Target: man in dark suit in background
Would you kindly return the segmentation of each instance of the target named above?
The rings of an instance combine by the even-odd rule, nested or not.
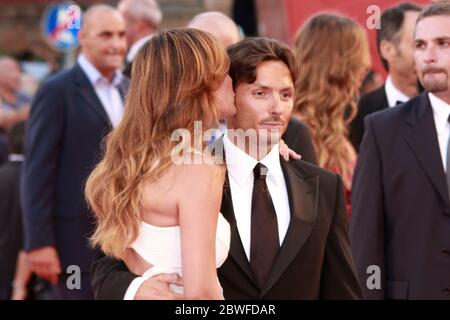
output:
[[[419,96],[395,108],[373,114],[366,118],[366,134],[362,143],[353,181],[352,204],[352,214],[350,224],[350,235],[354,259],[366,296],[371,299],[450,299],[450,152],[449,147],[450,127],[449,123],[450,107],[450,3],[427,7],[419,16],[415,32],[415,62],[419,78],[426,91]]]
[[[233,138],[249,130],[256,130],[259,146],[263,146],[261,129],[282,133],[287,127],[293,106],[294,85],[297,74],[294,57],[290,49],[273,40],[262,38],[249,38],[228,48],[231,63],[230,72],[236,94],[236,114],[228,118],[228,129],[236,129],[217,140],[217,144],[224,147],[227,169],[227,180],[225,184],[221,212],[231,225],[231,240],[229,256],[217,272],[226,299],[355,299],[363,297],[353,265],[347,231],[347,216],[342,181],[339,176],[301,160],[287,162],[282,160],[278,153],[278,145],[268,147],[265,154],[253,155],[251,146],[243,147]],[[122,262],[100,254],[92,266],[92,283],[97,299],[149,299],[174,298],[166,284],[177,281],[174,275],[159,275],[147,280],[130,273]]]
[[[358,152],[364,133],[364,118],[370,114],[390,107],[394,107],[400,103],[405,102],[419,94],[418,82],[414,66],[414,29],[417,18],[421,9],[418,5],[410,3],[403,3],[387,9],[382,13],[380,24],[381,28],[376,30],[377,34],[377,48],[383,65],[388,74],[385,84],[380,88],[361,97],[358,106],[357,114],[350,126],[349,138],[355,148]]]
[[[84,299],[93,297],[89,279],[89,271],[95,251],[89,247],[88,238],[93,230],[94,222],[85,202],[83,192],[85,181],[101,157],[101,143],[106,134],[119,123],[123,112],[124,79],[119,71],[126,51],[125,26],[122,15],[114,8],[104,5],[97,5],[88,10],[84,16],[79,38],[82,49],[75,66],[69,70],[53,76],[41,86],[32,105],[27,131],[24,166],[21,185],[26,245],[32,270],[38,275],[54,284],[54,298],[59,299]],[[76,277],[81,276],[81,288],[74,279],[72,283],[76,288],[68,288],[66,281],[71,274],[66,274],[67,266],[75,266]]]
[[[25,297],[26,287],[29,277],[22,272],[21,277],[22,282],[13,283],[20,250],[23,250],[23,235],[19,193],[19,186],[21,166],[23,159],[23,148],[24,122],[16,125],[8,131],[8,141],[10,153],[7,162],[0,167],[0,300],[11,299],[14,288],[16,298]],[[23,258],[21,259],[22,265],[24,264]]]
[[[313,164],[317,164],[317,160],[314,148],[312,141],[310,130],[307,125],[303,122],[295,118],[291,118],[285,132],[282,137],[283,140],[288,146],[291,149],[301,156],[301,159],[305,161]]]

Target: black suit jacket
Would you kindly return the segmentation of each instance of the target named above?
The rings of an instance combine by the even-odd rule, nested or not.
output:
[[[450,229],[450,208],[445,175],[440,153],[432,110],[427,93],[423,94],[395,108],[377,113],[366,118],[366,133],[362,143],[354,177],[352,193],[352,213],[350,225],[350,235],[354,257],[362,285],[368,297],[374,299],[450,299]],[[372,265],[379,266],[381,271],[381,288],[369,290],[366,285],[368,277],[367,268]]]
[[[350,125],[349,138],[354,148],[358,152],[364,133],[364,118],[368,115],[375,112],[383,110],[389,107],[389,106],[385,89],[384,85],[379,88],[361,97],[358,103],[358,108],[357,113],[355,117]]]
[[[287,162],[281,160],[282,169],[286,180],[291,216],[290,226],[264,290],[260,291],[255,283],[250,266],[239,237],[234,215],[230,190],[225,186],[221,212],[231,225],[231,242],[229,256],[217,272],[226,299],[351,299],[362,298],[362,292],[354,270],[347,232],[347,216],[342,181],[338,176],[301,160]],[[92,285],[97,299],[123,299],[126,290],[135,276],[128,271],[125,265],[121,262],[99,254],[92,268]]]
[[[10,299],[11,289],[11,283],[14,278],[17,256],[23,245],[23,237],[19,194],[19,183],[21,162],[8,162],[0,167],[0,300]]]
[[[294,118],[291,118],[288,124],[286,131],[282,137],[284,141],[289,147],[291,149],[302,156],[302,160],[313,164],[317,164],[316,156],[314,148],[312,142],[310,131],[307,125],[299,120]]]
[[[26,132],[25,158],[21,186],[23,196],[22,200],[25,231],[25,249],[30,250],[49,245],[55,245],[60,256],[63,269],[70,265],[79,265],[82,271],[88,272],[94,256],[94,250],[90,249],[88,238],[94,228],[94,221],[84,199],[84,187],[87,177],[101,158],[101,146],[103,138],[112,128],[106,112],[87,77],[77,63],[73,68],[53,76],[40,87],[32,104]]]
[[[0,165],[1,165],[7,162],[9,150],[8,146],[8,142],[7,137],[4,130],[1,127],[0,129]]]
[[[122,71],[122,72],[126,77],[131,78],[132,64],[131,62],[125,61],[124,67]]]

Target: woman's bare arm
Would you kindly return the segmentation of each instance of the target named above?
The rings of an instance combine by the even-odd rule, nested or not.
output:
[[[183,165],[180,169],[180,180],[177,189],[177,197],[181,235],[182,261],[182,268],[185,299],[223,299],[218,285],[215,254],[216,234],[218,215],[221,204],[224,174],[223,169],[216,165],[200,164],[202,165]]]

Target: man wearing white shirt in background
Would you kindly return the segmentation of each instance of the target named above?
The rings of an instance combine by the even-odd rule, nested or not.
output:
[[[105,5],[99,5],[89,8],[83,17],[83,23],[79,36],[81,47],[81,53],[74,67],[50,78],[41,85],[32,104],[26,132],[25,155],[21,185],[23,220],[25,231],[25,250],[29,252],[28,256],[31,268],[37,275],[53,284],[53,298],[58,299],[88,299],[93,297],[89,281],[90,275],[90,268],[95,252],[89,244],[88,238],[94,227],[93,215],[89,211],[85,202],[83,192],[85,181],[96,164],[101,158],[101,143],[110,130],[118,125],[123,113],[123,98],[126,93],[126,81],[120,71],[126,51],[125,24],[123,17],[115,8]]]
[[[414,65],[414,31],[415,23],[420,12],[421,7],[413,3],[402,3],[386,9],[382,13],[380,20],[380,29],[377,29],[377,48],[383,65],[388,74],[385,84],[379,88],[361,97],[358,104],[358,111],[356,116],[352,122],[350,128],[350,139],[355,149],[358,151],[364,134],[364,118],[370,114],[405,102],[419,94],[419,88],[418,81]]]
[[[131,64],[135,56],[141,47],[151,38],[153,34],[157,33],[160,24],[162,20],[162,13],[156,0],[121,0],[117,7],[122,14],[125,20],[126,30],[126,38],[129,49],[126,58],[126,62],[124,70],[124,75],[131,76]]]
[[[107,113],[113,127],[116,127],[123,115],[123,98],[120,93],[119,88],[124,78],[122,74],[119,70],[116,70],[111,79],[107,78],[98,71],[94,65],[88,60],[84,54],[80,54],[77,60],[77,62],[93,86],[96,93]]]

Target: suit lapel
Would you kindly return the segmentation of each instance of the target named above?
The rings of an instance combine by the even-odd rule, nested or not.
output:
[[[126,98],[129,88],[130,82],[129,78],[128,78],[124,76],[121,82],[117,87],[121,98],[124,105],[125,107],[125,102]]]
[[[309,176],[302,174],[294,164],[281,160],[281,165],[286,183],[291,214],[291,221],[286,235],[268,278],[268,279],[261,293],[261,298],[270,290],[290,264],[304,245],[311,233],[313,228],[317,213],[319,186],[319,180],[317,176]]]
[[[437,192],[445,203],[449,206],[445,173],[441,159],[441,157],[431,104],[426,91],[416,100],[414,105],[411,105],[410,112],[410,116],[407,121],[406,131],[404,137],[415,156],[431,181]]]
[[[368,95],[368,99],[365,99],[364,107],[367,108],[368,113],[371,113],[383,110],[388,108],[389,106],[387,97],[386,92],[385,85],[384,85],[370,93],[366,94]]]
[[[108,116],[91,83],[78,64],[76,64],[74,68],[75,68],[76,83],[78,93],[87,104],[95,113],[99,118],[101,120],[106,123],[110,127],[112,127]]]

